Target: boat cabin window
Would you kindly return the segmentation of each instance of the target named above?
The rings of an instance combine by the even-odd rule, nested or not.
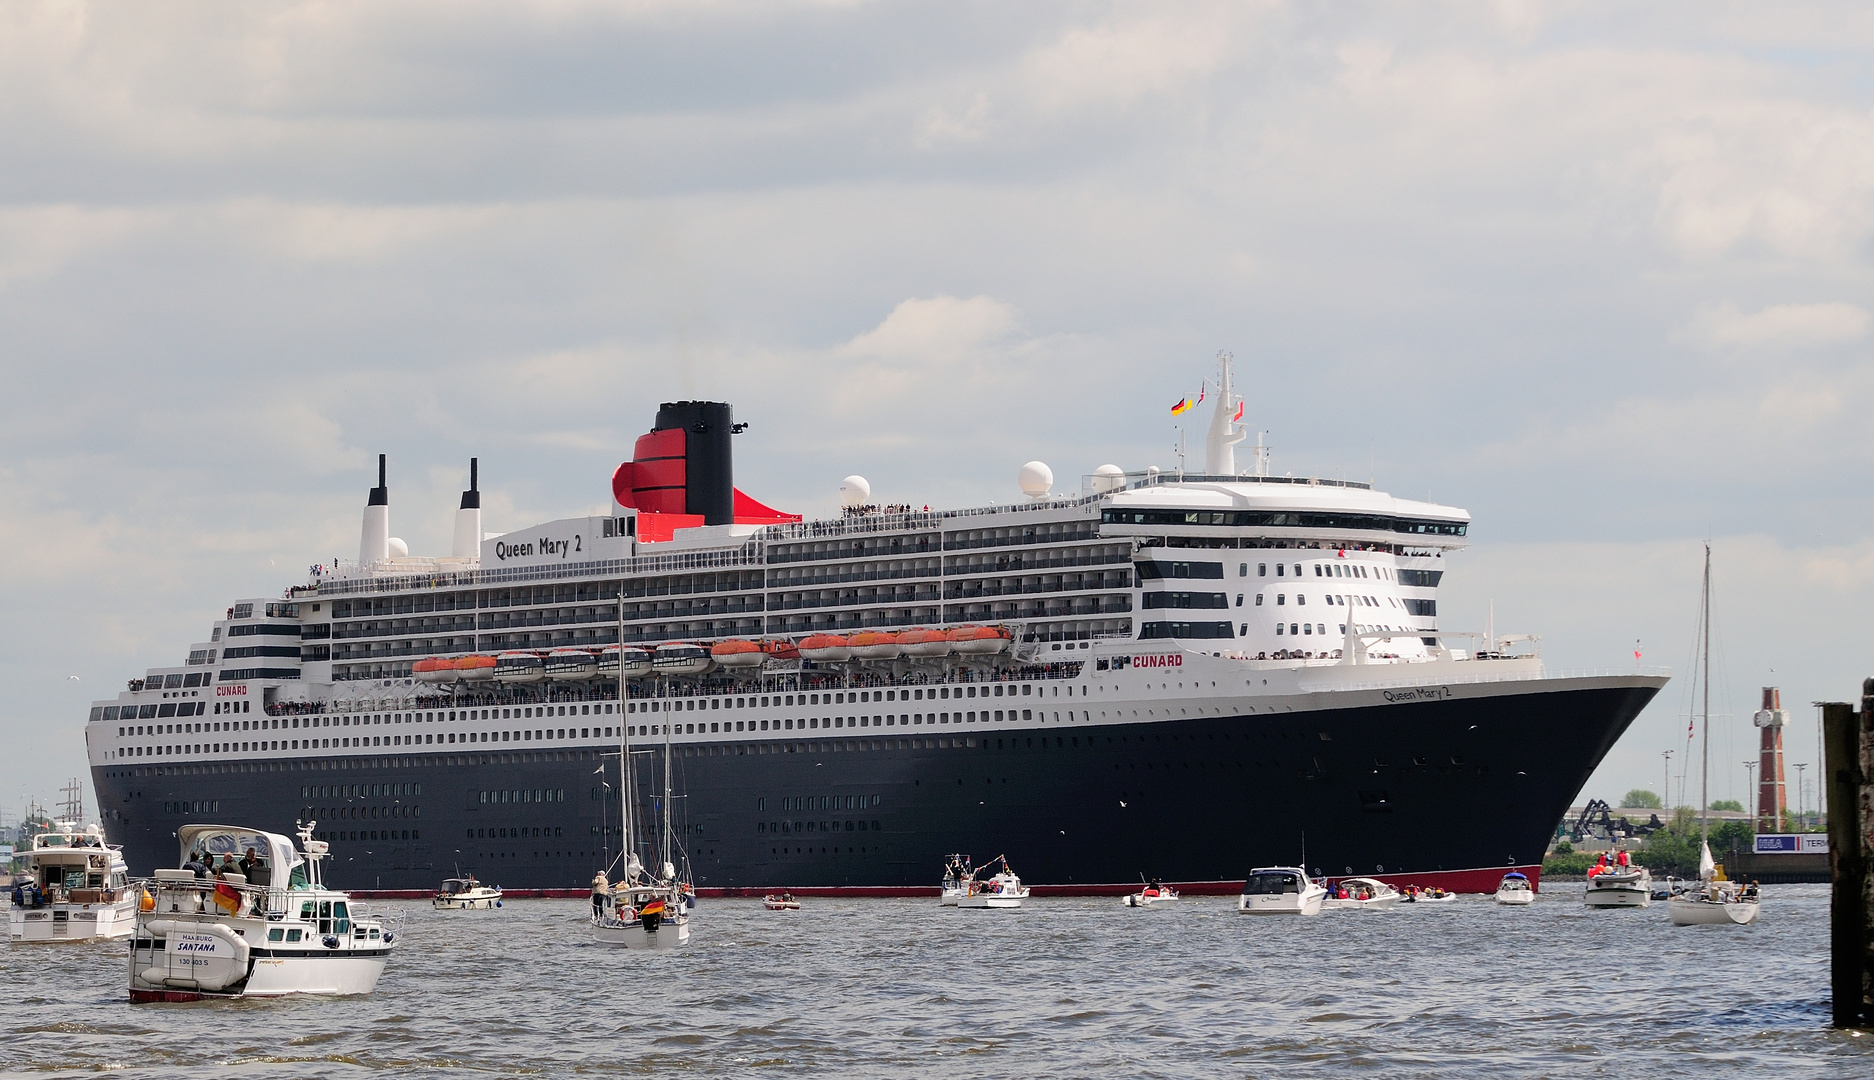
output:
[[[287,930],[286,941],[289,943],[299,942],[302,937],[302,930],[298,928],[291,928]]]
[[[1244,895],[1274,895],[1300,892],[1300,882],[1298,876],[1291,873],[1253,874],[1246,880]]]

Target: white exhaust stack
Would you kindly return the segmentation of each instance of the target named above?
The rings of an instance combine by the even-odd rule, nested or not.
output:
[[[478,486],[478,459],[471,458],[470,482],[469,489],[463,492],[459,509],[456,514],[452,552],[455,557],[466,558],[478,558],[482,532],[481,508]]]
[[[359,558],[359,563],[366,567],[389,558],[388,493],[386,483],[386,456],[380,453],[378,485],[370,491],[367,507],[364,511]]]

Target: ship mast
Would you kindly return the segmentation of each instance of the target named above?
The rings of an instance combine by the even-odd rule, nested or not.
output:
[[[1703,737],[1701,782],[1701,843],[1704,850],[1708,850],[1709,828],[1708,805],[1709,757],[1710,653],[1710,613],[1711,585],[1710,546],[1708,541],[1705,546],[1705,560],[1701,606],[1701,634],[1703,641],[1703,662],[1702,715]]]
[[[674,864],[672,860],[672,846],[670,809],[671,793],[671,725],[667,723],[664,726],[664,770],[661,823],[662,839],[662,864],[659,868],[660,875],[668,877],[674,884],[675,877]]]
[[[620,865],[628,884],[636,884],[630,881],[629,865],[633,850],[631,822],[631,794],[628,728],[625,724],[627,686],[624,673],[623,647],[624,643],[624,592],[622,581],[618,593],[618,638],[617,705],[619,717],[621,780],[620,788],[621,806],[621,846]]]

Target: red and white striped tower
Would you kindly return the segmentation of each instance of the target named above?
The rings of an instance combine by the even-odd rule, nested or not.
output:
[[[1754,723],[1761,731],[1760,762],[1755,813],[1757,833],[1781,831],[1783,815],[1787,808],[1787,796],[1784,772],[1783,729],[1787,721],[1787,713],[1780,707],[1780,688],[1767,686],[1763,691],[1763,707],[1755,714]]]

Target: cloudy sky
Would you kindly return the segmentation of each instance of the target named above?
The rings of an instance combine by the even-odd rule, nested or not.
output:
[[[1661,753],[1682,741],[1702,541],[1715,546],[1718,635],[1714,796],[1742,796],[1758,686],[1779,683],[1796,708],[1791,760],[1814,761],[1814,699],[1848,699],[1874,667],[1865,626],[1874,595],[1869,266],[1874,227],[1874,18],[1862,4],[1292,4],[464,3],[442,4],[0,4],[0,489],[3,806],[82,774],[85,708],[148,666],[175,663],[233,598],[274,595],[318,560],[351,555],[375,453],[390,454],[393,527],[419,554],[443,551],[469,455],[481,457],[491,530],[605,506],[608,476],[664,399],[703,395],[736,403],[740,486],[780,508],[828,512],[841,476],[862,472],[881,498],[947,506],[1012,499],[1019,463],[1042,458],[1069,487],[1097,464],[1175,464],[1168,409],[1229,349],[1279,471],[1353,478],[1468,508],[1475,542],[1446,576],[1443,626],[1535,631],[1558,669],[1632,668],[1634,643],[1677,677],[1590,783],[1591,796],[1661,784]]]

